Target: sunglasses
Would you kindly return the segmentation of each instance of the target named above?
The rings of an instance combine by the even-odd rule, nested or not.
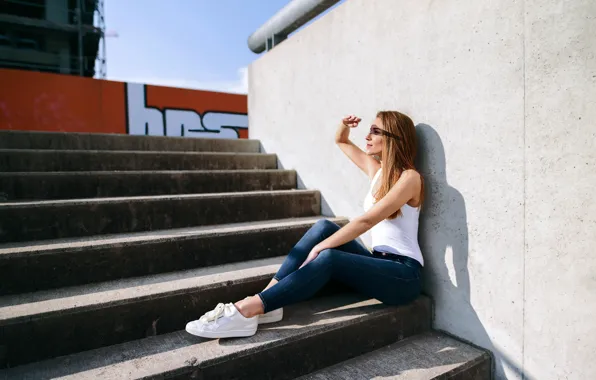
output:
[[[401,140],[401,137],[398,136],[386,131],[379,128],[375,126],[371,126],[370,129],[369,133],[372,135],[384,135],[390,137],[397,138],[395,139]]]

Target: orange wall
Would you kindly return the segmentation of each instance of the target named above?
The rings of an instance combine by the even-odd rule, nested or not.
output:
[[[4,69],[0,69],[0,129],[16,130],[140,134],[203,137],[248,138],[247,96],[243,95],[184,89],[92,79],[73,76]]]

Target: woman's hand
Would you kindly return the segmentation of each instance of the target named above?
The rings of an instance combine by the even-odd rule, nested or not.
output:
[[[303,263],[299,268],[299,269],[306,265],[310,262],[314,260],[319,254],[323,249],[321,247],[317,246],[315,246],[311,251],[304,262]]]
[[[358,117],[353,115],[350,115],[342,119],[343,126],[344,125],[348,127],[353,128],[357,127],[359,123],[362,119]]]

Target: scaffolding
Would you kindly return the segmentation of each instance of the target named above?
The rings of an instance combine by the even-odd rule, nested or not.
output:
[[[107,74],[105,28],[104,0],[1,0],[0,5],[0,67],[67,74],[105,79]]]

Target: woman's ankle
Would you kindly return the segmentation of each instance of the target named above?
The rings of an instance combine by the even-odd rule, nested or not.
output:
[[[264,314],[264,309],[263,304],[259,296],[255,295],[256,296],[248,297],[241,301],[238,301],[235,305],[237,309],[244,317],[249,318],[259,315]]]

